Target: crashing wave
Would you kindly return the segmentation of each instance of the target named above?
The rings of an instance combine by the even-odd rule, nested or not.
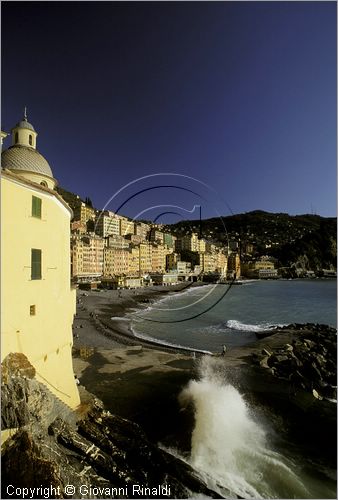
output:
[[[246,324],[236,320],[229,320],[223,325],[230,329],[234,330],[245,331],[257,332],[266,331],[278,328],[286,325],[282,324],[273,325],[270,323],[250,324]]]

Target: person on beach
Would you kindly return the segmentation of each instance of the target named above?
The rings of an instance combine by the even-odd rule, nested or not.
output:
[[[225,356],[226,351],[226,347],[227,346],[223,345],[222,354],[222,356]]]

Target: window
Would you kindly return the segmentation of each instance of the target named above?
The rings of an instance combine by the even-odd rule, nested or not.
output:
[[[33,195],[32,198],[32,216],[37,218],[41,218],[41,212],[42,200],[39,198]]]
[[[18,143],[18,134],[16,131],[15,136],[15,143]]]
[[[40,280],[41,278],[41,263],[42,251],[39,249],[32,249],[31,252],[31,279],[34,280]]]
[[[48,187],[48,186],[46,181],[42,181],[41,180],[40,185],[44,187]]]
[[[30,308],[30,315],[33,316],[36,314],[36,307],[35,305],[31,305]]]
[[[29,135],[29,145],[31,145],[32,147],[33,142],[32,135]]]

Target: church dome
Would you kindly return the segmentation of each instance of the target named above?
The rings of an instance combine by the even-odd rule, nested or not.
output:
[[[14,145],[3,151],[1,155],[1,165],[3,169],[7,169],[15,171],[20,171],[31,172],[47,176],[53,179],[53,174],[50,166],[46,159],[35,149],[30,147],[18,145]]]

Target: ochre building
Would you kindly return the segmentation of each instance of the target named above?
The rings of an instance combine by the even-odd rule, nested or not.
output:
[[[37,133],[29,122],[26,115],[12,130],[12,146],[2,152],[1,205],[1,225],[2,229],[1,248],[2,255],[1,264],[1,358],[2,362],[9,353],[23,353],[35,368],[37,379],[44,384],[60,399],[73,409],[79,404],[79,396],[74,377],[71,352],[72,346],[72,326],[76,305],[76,291],[71,287],[70,264],[70,224],[72,213],[70,208],[54,189],[56,182],[48,162],[36,149]]]

